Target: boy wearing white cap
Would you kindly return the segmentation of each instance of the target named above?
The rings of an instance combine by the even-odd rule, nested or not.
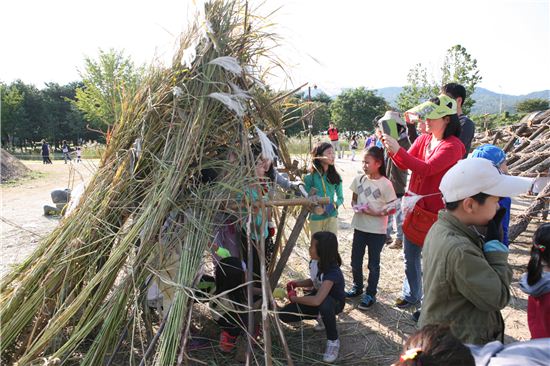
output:
[[[508,303],[510,296],[509,288],[513,274],[507,262],[508,248],[498,241],[500,221],[504,214],[505,209],[499,209],[498,199],[504,196],[510,197],[528,191],[532,183],[531,179],[502,175],[489,160],[478,158],[471,158],[460,161],[445,174],[439,186],[447,208],[439,212],[438,219],[427,234],[423,249],[424,287],[425,291],[419,327],[429,324],[449,324],[454,335],[465,343],[484,344],[497,339],[502,340],[504,333],[504,322],[500,312]],[[488,225],[486,237],[481,237],[472,227],[476,225]]]

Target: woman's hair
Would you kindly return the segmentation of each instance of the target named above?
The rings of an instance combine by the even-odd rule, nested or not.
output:
[[[246,304],[245,286],[240,286],[245,283],[245,273],[242,267],[241,261],[235,257],[228,257],[220,260],[215,270],[215,279],[216,289],[215,293],[219,294],[227,291],[231,291],[227,295],[231,300],[241,304]]]
[[[451,115],[443,117],[449,119],[449,121],[444,131],[443,139],[445,139],[451,136],[459,137],[461,132],[461,126],[460,121],[456,113]]]
[[[312,239],[315,240],[316,246],[317,255],[319,256],[318,269],[319,267],[319,273],[324,273],[329,269],[331,265],[335,264],[339,267],[341,266],[342,262],[341,258],[338,252],[338,241],[336,236],[334,233],[326,231],[320,231],[322,232],[317,232],[312,235]]]
[[[533,236],[533,244],[531,248],[530,258],[527,269],[527,283],[531,286],[537,283],[542,277],[543,266],[550,264],[550,223],[544,223],[538,227]]]
[[[381,164],[379,168],[379,172],[382,176],[386,177],[386,167],[384,157],[384,151],[383,149],[379,147],[373,146],[368,149],[365,153],[365,155],[369,155],[370,156],[381,163]]]
[[[443,365],[450,366],[475,366],[475,360],[469,348],[453,335],[448,326],[440,325],[427,325],[408,338],[404,345],[400,358],[394,365],[421,366],[439,366]]]
[[[323,156],[323,152],[329,148],[333,148],[331,144],[327,142],[322,142],[315,145],[311,152],[312,158],[312,166],[309,171],[313,173],[317,172],[322,175],[323,173],[323,168],[321,162],[321,160],[317,158]],[[327,178],[328,182],[335,185],[341,183],[342,179],[338,173],[333,165],[329,165],[327,171]]]

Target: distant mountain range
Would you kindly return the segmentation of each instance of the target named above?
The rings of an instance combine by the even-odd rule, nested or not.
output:
[[[476,102],[472,109],[471,114],[498,113],[500,109],[501,98],[501,94],[489,90],[484,88],[477,87],[472,97]],[[544,90],[522,95],[514,95],[502,94],[502,112],[507,111],[514,114],[516,110],[515,108],[516,104],[522,100],[535,98],[550,99],[550,90]],[[390,105],[395,106],[396,99],[403,87],[387,87],[383,88],[377,89],[377,93],[381,96],[385,98]]]
[[[500,109],[501,98],[502,96],[502,112],[506,112],[515,113],[517,103],[523,100],[528,99],[538,98],[550,100],[550,90],[538,91],[523,95],[518,95],[500,94],[484,88],[477,87],[472,97],[476,102],[472,109],[471,114],[499,113]],[[403,88],[401,87],[387,87],[377,89],[377,94],[381,96],[391,105],[395,107],[397,98]],[[311,90],[312,99],[321,93],[325,93],[334,99],[342,92],[348,88],[342,88],[329,94],[320,88]]]

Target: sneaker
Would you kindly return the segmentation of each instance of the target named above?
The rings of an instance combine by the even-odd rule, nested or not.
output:
[[[323,361],[329,363],[331,363],[335,361],[338,357],[339,350],[340,346],[340,343],[338,339],[337,340],[331,341],[332,340],[327,340],[327,344],[325,352],[323,356]]]
[[[392,243],[394,244],[389,245],[388,248],[393,249],[402,249],[403,243],[402,239],[397,239]]]
[[[228,333],[227,331],[223,330],[222,330],[220,334],[220,340],[219,349],[223,352],[227,353],[230,352],[235,349],[236,345],[237,336],[233,336]]]
[[[416,303],[412,303],[404,299],[400,298],[398,298],[395,302],[395,304],[394,304],[397,308],[404,309],[411,307],[416,305]]]
[[[314,331],[319,331],[317,332],[323,331],[325,330],[325,326],[323,321],[321,315],[318,315],[317,319],[317,323],[314,327]]]
[[[375,297],[368,294],[365,294],[361,302],[358,306],[359,309],[364,310],[365,310],[370,307],[376,303],[376,299]]]
[[[416,311],[412,314],[412,319],[417,323],[419,319],[421,312],[420,310]]]
[[[363,292],[362,286],[358,286],[354,285],[353,286],[350,290],[346,292],[346,296],[347,298],[351,298],[355,297],[360,296]]]

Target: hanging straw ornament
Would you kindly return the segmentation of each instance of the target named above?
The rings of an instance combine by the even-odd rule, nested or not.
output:
[[[267,160],[273,161],[276,157],[276,155],[273,149],[274,145],[264,132],[262,131],[257,127],[256,126],[256,131],[258,135],[260,141],[262,152],[262,157]]]
[[[410,191],[407,191],[403,197],[402,200],[401,204],[401,208],[403,215],[403,217],[405,217],[410,213],[411,213],[418,201],[423,198],[431,196],[439,195],[442,193],[438,192],[434,193],[425,195],[420,195]]]

